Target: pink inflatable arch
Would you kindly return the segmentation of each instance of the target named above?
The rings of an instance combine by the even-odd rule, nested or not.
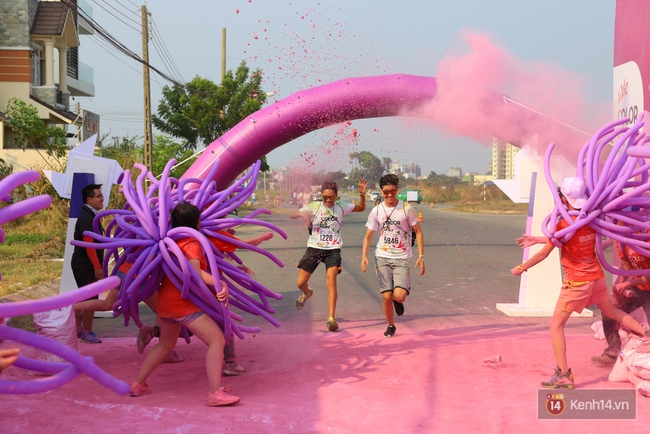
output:
[[[393,75],[345,79],[332,83],[300,91],[282,100],[253,113],[207,147],[203,153],[181,178],[205,179],[214,163],[218,160],[220,165],[214,178],[220,188],[225,188],[242,172],[263,156],[280,146],[312,131],[347,120],[404,115],[434,97],[436,92],[436,78],[430,77],[397,74]]]

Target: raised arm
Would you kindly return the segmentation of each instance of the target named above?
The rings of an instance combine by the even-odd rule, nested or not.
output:
[[[367,182],[365,178],[360,178],[358,185],[358,189],[360,196],[359,202],[355,204],[355,208],[351,212],[363,212],[366,208],[366,196]]]
[[[522,248],[522,249],[530,247],[536,244],[542,244],[546,243],[548,239],[542,236],[534,236],[526,234],[522,234],[522,237],[516,239],[516,244]]]

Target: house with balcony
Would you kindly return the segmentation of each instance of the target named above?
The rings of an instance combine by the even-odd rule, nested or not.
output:
[[[68,132],[69,137],[76,136],[84,121],[70,105],[71,98],[76,96],[83,97],[94,96],[93,70],[81,62],[79,53],[80,35],[91,35],[94,31],[85,17],[92,17],[92,8],[83,0],[0,0],[0,97],[0,157],[7,163],[13,165],[16,171],[46,165],[44,154],[35,150],[22,151],[15,145],[12,131],[7,125],[4,113],[10,98],[17,98],[37,108],[39,116],[46,124],[58,126]]]

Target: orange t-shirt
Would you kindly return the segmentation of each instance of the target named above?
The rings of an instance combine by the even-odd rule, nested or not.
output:
[[[616,243],[619,254],[620,257],[628,260],[633,270],[650,269],[650,258],[642,255],[636,252],[628,246],[624,245],[623,246],[617,241]],[[650,284],[636,285],[641,290],[650,291]],[[640,276],[635,276],[632,278],[637,278]],[[623,248],[621,251],[622,246]]]
[[[169,278],[165,276],[162,281],[158,296],[158,315],[162,318],[178,318],[198,312],[201,310],[188,299],[182,299],[180,289],[175,287]],[[193,238],[186,238],[176,241],[179,247],[188,260],[196,259],[200,261],[200,269],[205,270],[207,265],[199,242]]]
[[[571,239],[562,245],[561,252],[561,261],[564,271],[564,279],[575,281],[593,281],[605,277],[596,255],[595,248],[595,242],[596,232],[590,226],[586,225],[576,231]],[[558,223],[555,230],[559,231],[570,226],[563,218]]]
[[[212,237],[207,237],[212,243],[219,251],[224,252],[230,253],[234,252],[237,248],[234,244]],[[218,231],[219,234],[225,236],[238,240],[239,239],[228,233],[224,231]]]

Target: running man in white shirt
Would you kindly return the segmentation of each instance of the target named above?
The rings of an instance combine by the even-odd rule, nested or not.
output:
[[[382,305],[388,326],[383,336],[391,337],[395,334],[396,328],[394,323],[393,306],[398,317],[404,313],[404,302],[411,289],[410,270],[410,259],[412,255],[413,236],[415,235],[419,256],[415,264],[415,268],[420,267],[420,276],[425,274],[423,233],[418,223],[417,213],[413,207],[406,203],[397,199],[399,179],[396,175],[388,174],[381,177],[379,184],[381,191],[385,198],[384,202],[376,206],[371,210],[366,224],[367,230],[363,242],[361,268],[365,273],[368,265],[367,253],[374,233],[380,229],[380,235],[375,249],[376,263],[376,272],[379,284],[379,290],[382,295]]]
[[[302,309],[307,299],[312,296],[313,290],[307,285],[311,276],[321,262],[325,263],[326,269],[326,282],[328,290],[328,302],[329,316],[326,326],[329,331],[336,331],[339,327],[335,319],[335,314],[337,299],[337,276],[341,270],[341,251],[342,241],[340,229],[343,216],[353,212],[363,212],[366,206],[365,198],[367,183],[362,177],[358,184],[360,199],[357,205],[338,200],[338,188],[336,183],[332,181],[325,181],[322,185],[322,201],[314,201],[296,211],[291,213],[290,219],[302,218],[309,222],[310,234],[307,245],[307,250],[297,265],[300,269],[297,281],[297,286],[303,293],[296,302],[296,309]]]

